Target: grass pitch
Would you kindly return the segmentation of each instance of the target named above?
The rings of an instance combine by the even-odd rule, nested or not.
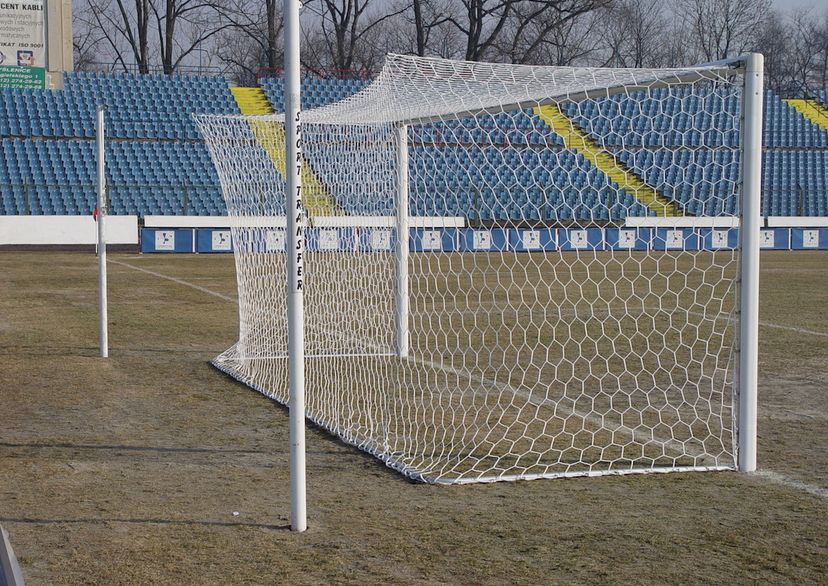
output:
[[[96,259],[91,253],[0,253],[0,349],[5,372],[0,387],[0,521],[8,531],[28,584],[411,583],[820,583],[828,571],[828,389],[828,253],[763,253],[760,375],[759,474],[709,473],[571,479],[442,488],[410,483],[375,460],[313,428],[308,433],[309,532],[299,535],[288,532],[287,413],[264,397],[230,381],[206,364],[237,339],[234,269],[231,256],[162,256],[110,255],[110,360],[97,358]]]
[[[305,295],[306,392],[308,417],[348,442],[370,451],[413,477],[439,483],[466,482],[482,479],[567,476],[673,467],[733,468],[731,395],[736,257],[733,251],[691,253],[658,252],[413,254],[410,265],[410,354],[401,360],[395,352],[395,267],[393,254],[310,253],[305,263],[307,285]],[[221,369],[287,404],[285,256],[242,252],[237,255],[243,286],[243,334],[239,345],[216,361]]]

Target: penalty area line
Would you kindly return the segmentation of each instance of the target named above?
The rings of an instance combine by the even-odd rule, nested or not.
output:
[[[223,294],[178,278],[167,275],[141,267],[138,267],[121,261],[109,260],[110,263],[122,266],[160,278],[171,281],[184,286],[192,288],[199,291],[233,303],[238,303],[238,298]]]

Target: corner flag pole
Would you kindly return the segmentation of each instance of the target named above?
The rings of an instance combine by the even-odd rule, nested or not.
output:
[[[299,532],[306,531],[305,413],[304,342],[303,268],[305,215],[302,201],[301,184],[300,26],[299,21],[300,0],[284,0],[284,45],[286,78],[285,107],[286,152],[287,226],[288,276],[287,302],[289,373],[288,371],[291,517],[291,530]]]
[[[104,120],[105,106],[98,106],[96,124],[97,166],[97,241],[99,277],[98,281],[99,291],[99,328],[100,350],[102,358],[108,357],[108,329],[107,306],[107,280],[105,231],[104,227],[107,214],[106,197],[105,157],[104,152]]]

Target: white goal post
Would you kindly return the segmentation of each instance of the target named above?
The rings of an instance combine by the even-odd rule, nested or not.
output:
[[[232,227],[239,296],[240,341],[213,361],[217,368],[282,403],[289,403],[288,284],[285,224],[301,237],[304,307],[299,316],[304,331],[302,372],[309,420],[413,479],[440,484],[669,471],[755,469],[762,96],[762,57],[756,54],[716,63],[677,69],[611,69],[506,65],[390,55],[374,83],[352,97],[302,113],[301,194],[285,187],[285,116],[195,116],[220,177]],[[249,217],[272,216],[272,227],[250,226]],[[654,218],[636,226],[634,217]]]

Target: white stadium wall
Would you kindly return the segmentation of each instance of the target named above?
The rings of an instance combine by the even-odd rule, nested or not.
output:
[[[812,217],[804,216],[796,217],[776,216],[767,218],[767,226],[770,228],[785,228],[789,227],[810,228],[817,228],[828,227],[828,217]]]
[[[0,216],[0,245],[94,245],[97,241],[97,225],[91,214],[82,216]],[[110,216],[106,218],[105,227],[107,244],[138,245],[138,216]]]

